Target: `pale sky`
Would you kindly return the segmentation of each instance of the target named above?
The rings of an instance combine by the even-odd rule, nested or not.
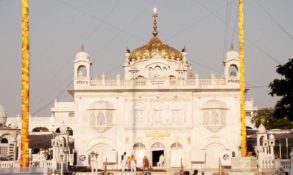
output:
[[[66,90],[72,89],[73,69],[73,62],[75,54],[80,50],[80,45],[84,44],[86,50],[90,55],[93,62],[92,77],[100,77],[103,71],[108,78],[115,78],[116,73],[123,74],[122,67],[124,59],[124,52],[127,47],[132,50],[148,42],[152,35],[152,10],[155,6],[159,12],[158,23],[159,38],[165,43],[180,50],[186,45],[188,52],[187,59],[200,78],[209,78],[211,73],[215,73],[217,77],[221,77],[223,70],[222,62],[225,54],[230,48],[231,43],[234,43],[234,47],[238,52],[237,0],[98,0],[30,0],[30,24],[31,72],[30,111],[33,116],[50,116],[50,109],[53,105],[54,98],[60,101],[72,101]],[[275,106],[277,98],[270,97],[268,85],[274,78],[279,77],[275,71],[278,64],[283,64],[293,57],[293,19],[293,0],[245,0],[245,69],[246,87],[250,89],[247,95],[248,99],[253,98],[259,108]],[[0,104],[4,106],[8,116],[15,116],[21,112],[21,95],[21,0],[0,0],[0,83]]]

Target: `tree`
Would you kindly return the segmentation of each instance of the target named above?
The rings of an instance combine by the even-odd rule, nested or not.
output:
[[[270,89],[271,87],[271,91],[269,94],[273,96],[275,95],[277,96],[281,96],[281,99],[276,103],[275,108],[274,117],[277,118],[286,118],[291,121],[293,121],[293,58],[290,58],[288,62],[283,65],[278,65],[276,71],[276,72],[282,76],[282,78],[280,79],[274,79],[269,85]]]
[[[270,125],[273,119],[273,117],[274,109],[272,108],[262,108],[264,109],[259,109],[256,114],[257,115],[253,116],[251,122],[254,123],[257,128],[258,128],[260,124],[263,124],[266,129],[270,129],[271,128]]]
[[[275,110],[272,108],[262,108],[264,109],[259,109],[256,114],[256,115],[252,117],[252,121],[251,122],[255,124],[256,127],[259,127],[260,124],[263,124],[266,129],[289,129],[293,128],[293,123],[291,122],[287,119],[280,119],[273,117]]]

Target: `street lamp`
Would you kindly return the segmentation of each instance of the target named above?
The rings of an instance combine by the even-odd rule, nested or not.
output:
[[[92,166],[91,164],[91,171],[93,175],[95,173],[93,172],[98,172],[98,164],[97,166],[98,158],[99,154],[93,151],[90,153],[91,157],[91,162]]]

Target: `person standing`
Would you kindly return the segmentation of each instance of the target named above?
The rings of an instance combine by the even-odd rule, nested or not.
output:
[[[122,168],[121,166],[121,171],[123,171],[124,172],[126,168],[127,161],[126,152],[124,152],[124,153],[121,157],[121,164]]]
[[[149,169],[149,161],[147,157],[145,156],[144,155],[143,162],[143,169]]]
[[[136,159],[134,155],[131,155],[131,159],[129,160],[131,160],[130,165],[131,163],[131,170],[132,172],[136,172]]]
[[[158,167],[163,167],[164,163],[164,155],[162,153],[159,158],[159,162],[157,164]]]

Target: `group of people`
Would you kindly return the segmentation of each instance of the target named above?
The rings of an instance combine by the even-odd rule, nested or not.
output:
[[[125,151],[124,153],[121,157],[121,165],[122,163],[121,171],[130,170],[132,172],[136,172],[137,165],[137,161],[134,155],[128,156],[127,158],[126,153]],[[147,157],[145,156],[144,155],[143,162],[143,169],[146,170],[144,169],[149,169],[150,167],[149,161]]]
[[[124,171],[127,169],[128,169],[133,172],[137,171],[136,170],[136,162],[137,164],[135,156],[133,155],[126,157],[126,153],[125,151],[121,158],[121,162],[122,166],[121,170]]]

